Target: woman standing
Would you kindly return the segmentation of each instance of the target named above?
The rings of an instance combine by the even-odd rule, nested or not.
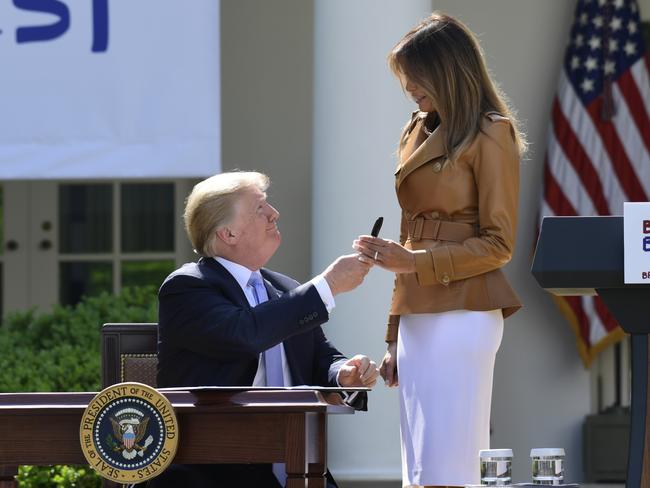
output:
[[[489,448],[489,424],[494,362],[503,334],[503,320],[522,306],[500,269],[512,256],[515,241],[520,157],[526,145],[511,111],[491,79],[476,38],[460,21],[436,12],[404,36],[389,55],[389,65],[418,107],[404,129],[399,144],[399,164],[395,173],[397,197],[402,210],[400,243],[361,235],[353,245],[369,261],[397,274],[386,336],[388,348],[380,369],[387,385],[397,387],[399,379],[403,485],[461,485],[479,482],[478,450]]]

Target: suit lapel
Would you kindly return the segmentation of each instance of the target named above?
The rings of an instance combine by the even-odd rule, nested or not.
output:
[[[444,145],[445,131],[444,126],[440,125],[427,138],[427,139],[414,150],[409,151],[408,145],[404,149],[405,160],[403,160],[397,169],[396,174],[396,189],[398,189],[407,176],[415,170],[430,161],[441,157],[445,155]],[[414,128],[409,143],[413,143],[417,138],[417,134],[421,129],[424,119],[420,119]]]
[[[284,293],[274,287],[268,279],[264,278],[263,278],[269,301],[274,300],[280,297],[280,296]]]

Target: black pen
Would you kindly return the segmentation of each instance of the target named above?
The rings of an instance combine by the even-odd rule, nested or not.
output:
[[[378,237],[381,228],[383,223],[383,217],[380,216],[375,222],[372,228],[371,232],[371,236],[374,237]]]

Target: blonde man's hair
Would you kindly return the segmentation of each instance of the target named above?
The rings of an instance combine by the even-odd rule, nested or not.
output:
[[[492,79],[488,70],[478,41],[473,33],[459,20],[439,12],[434,12],[404,36],[390,52],[388,62],[393,73],[399,77],[403,75],[420,86],[435,104],[438,114],[446,126],[445,147],[449,161],[453,163],[471,144],[481,129],[481,117],[485,114],[494,111],[510,119],[513,129],[515,142],[521,155],[526,152],[527,142],[514,113],[510,107],[505,96]],[[408,123],[401,136],[400,151],[404,146],[408,135]]]
[[[196,184],[186,201],[184,216],[185,229],[196,253],[202,256],[211,257],[216,255],[215,243],[217,230],[229,224],[234,216],[237,201],[244,191],[255,188],[265,193],[270,183],[268,176],[257,172],[250,172],[237,171],[218,174]]]

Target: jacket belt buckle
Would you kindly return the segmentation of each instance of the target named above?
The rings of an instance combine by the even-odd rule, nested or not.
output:
[[[424,219],[421,217],[419,217],[415,219],[415,223],[413,231],[413,235],[411,236],[411,240],[416,242],[421,240],[422,239],[422,235],[424,223]]]

